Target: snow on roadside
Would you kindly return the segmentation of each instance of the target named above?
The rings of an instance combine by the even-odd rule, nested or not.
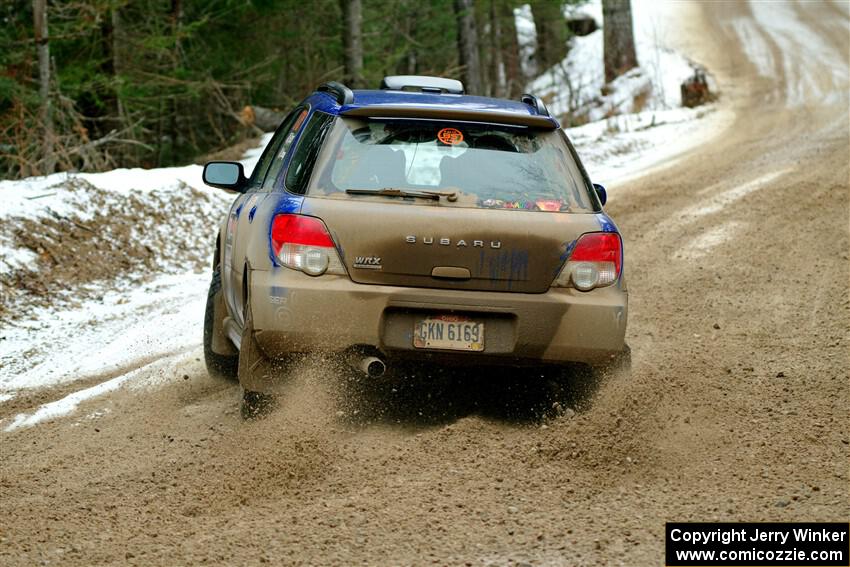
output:
[[[142,287],[130,286],[130,293],[106,292],[102,301],[88,300],[78,308],[57,311],[45,309],[24,323],[4,329],[0,343],[0,366],[5,371],[0,378],[0,404],[14,398],[20,391],[87,379],[102,380],[94,385],[74,392],[58,400],[43,404],[33,412],[19,414],[6,423],[0,420],[0,427],[7,432],[71,413],[84,401],[99,397],[140,380],[153,385],[150,375],[155,371],[166,375],[164,381],[173,378],[186,357],[198,357],[209,273],[176,275],[162,275]]]
[[[138,361],[182,352],[200,343],[201,331],[209,273],[189,273],[177,275],[165,274],[142,286],[131,285],[123,286],[127,291],[107,291],[101,300],[87,300],[78,307],[65,310],[39,308],[30,319],[4,328],[0,342],[0,366],[4,371],[0,379],[0,395],[26,388],[50,386],[89,376],[106,375],[120,371]]]
[[[679,36],[682,18],[692,18],[692,6],[666,0],[632,0],[633,29],[639,66],[606,85],[604,75],[602,13],[601,0],[591,0],[585,3],[565,5],[566,17],[592,17],[601,27],[587,36],[575,36],[570,39],[570,50],[563,61],[540,75],[528,85],[528,90],[544,98],[550,111],[566,125],[578,115],[590,121],[586,124],[566,129],[577,149],[592,180],[607,186],[609,190],[616,184],[666,162],[701,143],[713,134],[729,127],[732,116],[728,111],[719,112],[716,104],[692,109],[681,107],[680,84],[694,73],[695,64],[668,44]],[[515,11],[517,26],[527,30],[519,39],[529,42],[535,41],[530,9],[527,5]],[[714,82],[709,75],[710,86],[716,90]]]
[[[162,374],[174,373],[184,359],[198,355],[209,276],[208,271],[179,271],[177,262],[169,270],[148,275],[140,286],[134,273],[104,284],[95,298],[78,301],[73,306],[59,309],[52,305],[34,308],[26,317],[4,323],[0,335],[0,404],[13,399],[21,391],[89,379],[98,383],[41,406],[31,413],[18,415],[0,426],[6,432],[72,413],[83,402],[112,392],[156,371]],[[17,181],[0,181],[0,193],[3,197],[0,222],[8,226],[25,219],[38,220],[59,215],[84,220],[90,219],[105,206],[131,199],[158,206],[174,198],[174,192],[189,189],[203,194],[205,198],[196,201],[201,217],[212,219],[215,226],[233,200],[233,195],[205,187],[201,180],[201,166],[191,166],[147,170],[122,169],[96,174],[60,174]],[[0,272],[30,265],[37,257],[33,252],[6,244],[0,239]],[[177,247],[194,241],[194,227],[172,221],[166,234]],[[241,160],[248,174],[252,171],[271,135],[269,134]],[[56,290],[57,296],[64,291],[73,296],[76,290]]]
[[[106,204],[88,190],[77,190],[80,185],[77,181],[82,180],[103,191],[106,196],[115,200],[125,200],[129,195],[145,201],[157,200],[157,207],[183,186],[204,190],[200,177],[201,166],[192,165],[178,168],[146,169],[119,169],[103,173],[58,173],[47,176],[30,178],[18,181],[0,181],[0,193],[3,197],[0,218],[5,227],[15,224],[15,220],[24,219],[38,220],[44,217],[72,217],[84,221],[91,220]],[[0,231],[0,274],[29,267],[39,257],[34,251],[14,245],[12,232],[8,229]]]
[[[580,115],[593,122],[615,114],[676,108],[681,106],[679,85],[693,73],[693,63],[664,43],[681,9],[677,4],[655,0],[635,0],[631,3],[636,52],[639,66],[606,85],[604,73],[602,15],[601,0],[592,0],[585,4],[566,6],[567,16],[591,16],[601,27],[587,36],[576,36],[569,39],[570,51],[562,62],[547,70],[529,84],[529,90],[545,99],[550,110],[555,116],[564,117],[572,110],[573,115]]]
[[[33,412],[29,414],[23,413],[17,415],[7,424],[3,428],[3,432],[10,432],[23,427],[28,427],[44,421],[60,417],[74,412],[81,403],[117,390],[126,384],[141,378],[142,382],[151,382],[149,377],[152,373],[174,371],[181,360],[177,355],[158,359],[152,362],[139,366],[128,372],[90,387],[76,391],[58,400],[43,404]],[[109,410],[101,410],[94,413],[95,418]]]
[[[525,76],[532,76],[536,74],[537,70],[536,64],[533,58],[537,46],[536,30],[530,4],[524,4],[519,7],[514,9],[515,21],[519,51],[521,70]]]
[[[198,165],[153,169],[118,169],[101,173],[61,173],[13,181],[0,179],[0,194],[3,200],[0,209],[0,275],[31,266],[38,256],[34,251],[15,245],[12,232],[16,222],[25,219],[38,221],[43,218],[69,218],[86,221],[113,205],[119,205],[131,198],[158,208],[166,207],[176,196],[185,196],[188,189],[200,193],[205,198],[195,200],[195,205],[202,209],[191,213],[218,220],[220,210],[232,203],[232,197],[221,191],[212,190],[203,184],[201,177],[202,167]],[[251,172],[271,134],[264,136],[259,147],[249,151],[242,161],[247,173]],[[179,223],[170,223],[159,228],[169,231],[193,228]],[[95,192],[84,189],[88,183],[99,191]]]
[[[667,162],[684,151],[703,142],[711,131],[720,130],[726,126],[730,117],[723,113],[717,113],[715,107],[702,107],[693,109],[681,108],[622,115],[594,122],[567,130],[568,135],[575,146],[589,175],[594,183],[599,183],[610,189],[628,178],[645,173],[650,167]]]

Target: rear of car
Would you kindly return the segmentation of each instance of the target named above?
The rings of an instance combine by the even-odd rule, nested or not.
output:
[[[257,200],[253,231],[263,235],[231,253],[246,257],[243,329],[235,330],[240,317],[231,316],[229,336],[244,344],[246,324],[261,356],[271,360],[311,351],[361,352],[390,361],[395,358],[428,359],[451,364],[559,364],[569,362],[600,363],[624,351],[627,305],[621,238],[563,131],[535,99],[514,102],[442,93],[357,91],[328,105],[319,94],[272,189]],[[245,389],[261,389],[260,381],[239,372]]]
[[[626,318],[626,295],[622,283],[622,245],[618,234],[604,215],[561,130],[449,120],[335,116],[316,112],[307,128],[323,132],[312,140],[317,155],[299,214],[279,213],[271,221],[271,269],[253,274],[253,289],[276,290],[288,299],[283,320],[279,312],[283,297],[252,295],[255,327],[262,330],[259,342],[269,354],[372,346],[389,355],[439,356],[464,352],[473,362],[489,356],[521,363],[598,360],[622,349]]]

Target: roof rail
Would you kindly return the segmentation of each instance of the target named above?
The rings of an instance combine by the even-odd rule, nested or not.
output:
[[[342,83],[334,81],[330,81],[322,84],[315,90],[318,92],[326,92],[335,98],[338,104],[343,105],[350,104],[354,101],[354,96],[352,90]]]
[[[459,80],[428,76],[404,75],[398,75],[396,76],[385,76],[380,85],[380,89],[393,90],[402,90],[428,92],[443,94],[464,94],[464,86]]]
[[[526,93],[521,95],[520,100],[521,102],[530,106],[536,111],[538,115],[545,116],[549,116],[548,110],[542,100],[535,96],[531,94]]]

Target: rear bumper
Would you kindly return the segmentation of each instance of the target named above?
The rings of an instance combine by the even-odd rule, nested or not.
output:
[[[623,350],[627,318],[628,293],[617,285],[585,292],[564,288],[554,288],[543,294],[467,291],[356,284],[346,276],[324,276],[316,278],[284,267],[268,271],[252,271],[250,279],[250,302],[257,341],[268,357],[275,358],[289,354],[319,351],[340,351],[356,347],[376,347],[388,357],[431,359],[443,363],[491,363],[528,364],[574,362],[600,362]],[[484,352],[464,352],[414,348],[413,343],[414,322],[424,316],[448,312],[465,315],[485,324]]]

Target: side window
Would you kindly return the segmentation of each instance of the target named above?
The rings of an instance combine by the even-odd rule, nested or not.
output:
[[[333,122],[333,117],[325,113],[316,111],[306,126],[290,162],[286,175],[285,184],[287,190],[297,194],[304,194],[317,157],[325,137]]]
[[[309,112],[308,108],[302,108],[296,110],[291,117],[291,124],[286,130],[282,130],[279,143],[274,152],[268,170],[264,176],[262,183],[263,187],[272,187],[283,165],[286,155]]]
[[[305,115],[305,110],[301,108],[297,108],[286,117],[276,131],[275,135],[269,143],[255,167],[250,178],[250,188],[254,190],[262,186],[273,163],[276,157],[281,154],[281,148],[289,138],[291,145],[291,134],[296,121],[300,116]],[[283,154],[284,156],[286,151],[284,148]]]

